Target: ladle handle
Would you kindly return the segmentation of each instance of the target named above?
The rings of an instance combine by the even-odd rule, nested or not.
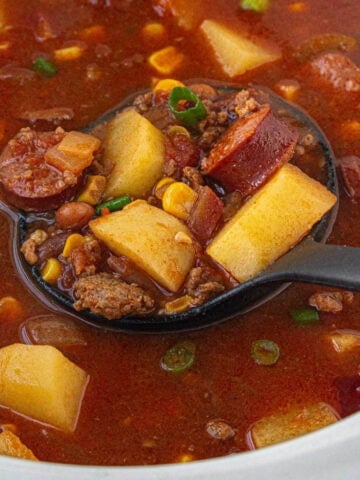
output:
[[[308,238],[287,254],[274,263],[261,277],[261,283],[280,281],[293,281],[318,284],[352,290],[356,290],[360,291],[360,248],[325,244],[318,243],[310,238]]]

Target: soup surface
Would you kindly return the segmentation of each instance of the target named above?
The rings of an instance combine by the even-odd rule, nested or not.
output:
[[[39,460],[81,464],[128,465],[182,462],[237,453],[302,434],[359,410],[360,296],[347,292],[336,292],[314,285],[293,285],[272,301],[238,319],[207,329],[190,333],[159,335],[131,335],[102,331],[48,309],[32,296],[18,274],[12,259],[11,221],[2,214],[0,244],[2,281],[0,285],[0,348],[16,343],[53,345],[89,376],[74,430],[56,428],[16,412],[21,411],[0,398],[0,424],[2,433],[10,431],[18,436]],[[181,80],[200,78],[264,85],[307,110],[320,125],[330,141],[338,161],[340,188],[340,211],[329,242],[360,247],[359,221],[360,181],[360,95],[359,0],[280,0],[267,2],[203,0],[197,2],[163,0],[143,1],[137,0],[39,1],[0,2],[0,149],[25,126],[40,131],[54,130],[58,124],[67,131],[79,130],[137,90],[154,88],[159,80],[166,78]],[[230,32],[237,37],[236,51],[246,38],[246,51],[259,48],[261,60],[235,63],[219,41]],[[315,174],[320,165],[301,163],[305,172]],[[267,435],[267,427],[279,430],[279,437]],[[162,59],[153,54],[171,46]],[[219,35],[212,35],[214,25],[223,29]]]

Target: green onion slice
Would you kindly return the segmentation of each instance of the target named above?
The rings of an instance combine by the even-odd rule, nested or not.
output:
[[[170,372],[180,373],[191,367],[195,359],[195,352],[196,348],[194,343],[189,341],[183,341],[179,342],[173,346],[166,352],[161,361],[161,366],[163,370]]]
[[[97,215],[101,215],[101,211],[104,207],[105,208],[109,209],[111,212],[115,211],[120,210],[126,206],[127,204],[131,203],[131,199],[128,195],[124,195],[124,196],[110,200],[101,204],[96,207],[96,211]]]
[[[239,7],[245,10],[251,10],[258,13],[264,13],[268,8],[270,4],[270,0],[241,0]]]
[[[292,318],[297,325],[306,325],[315,324],[319,322],[319,315],[317,310],[313,308],[307,308],[303,309],[295,309],[290,311],[290,314]]]
[[[58,70],[56,66],[44,58],[42,57],[37,57],[39,58],[35,59],[32,65],[33,70],[34,70],[44,76],[50,77],[54,76],[57,72]]]
[[[251,349],[251,355],[254,360],[257,364],[262,365],[268,366],[273,365],[278,361],[280,355],[280,351],[278,346],[274,341],[263,339],[252,342]]]
[[[185,87],[174,87],[171,92],[168,101],[169,107],[176,119],[187,126],[193,126],[198,123],[198,121],[206,117],[207,113],[206,109],[197,95],[189,89]]]

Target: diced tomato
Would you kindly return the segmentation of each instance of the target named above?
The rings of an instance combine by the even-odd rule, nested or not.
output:
[[[207,186],[198,188],[198,197],[191,211],[187,221],[189,228],[197,239],[202,243],[206,242],[210,239],[216,228],[223,214],[224,206],[222,202],[212,189]]]

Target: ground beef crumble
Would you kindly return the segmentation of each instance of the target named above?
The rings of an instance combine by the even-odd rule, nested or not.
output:
[[[142,315],[150,313],[155,308],[155,301],[147,292],[135,284],[128,284],[122,281],[117,274],[100,273],[94,275],[86,276],[81,278],[74,283],[73,288],[74,296],[76,300],[74,304],[75,310],[79,311],[87,309],[110,320],[115,319],[129,315]]]

